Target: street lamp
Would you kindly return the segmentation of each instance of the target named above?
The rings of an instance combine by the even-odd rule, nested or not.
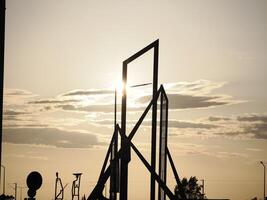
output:
[[[265,200],[265,171],[266,167],[264,163],[262,162],[264,161],[260,161],[260,165],[261,163],[264,168],[264,185],[263,196],[264,194],[263,199],[264,200]]]
[[[3,194],[5,194],[5,166],[3,165],[0,166],[3,167],[4,171],[3,169]],[[0,181],[1,181],[1,180],[0,179]]]

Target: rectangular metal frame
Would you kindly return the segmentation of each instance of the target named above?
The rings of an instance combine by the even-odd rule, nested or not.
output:
[[[157,92],[158,88],[158,64],[159,44],[159,40],[157,40],[152,43],[135,54],[127,59],[123,63],[123,73],[122,71],[123,89],[121,115],[121,129],[122,135],[127,136],[126,131],[126,123],[127,101],[127,93],[126,89],[127,83],[127,72],[128,64],[138,58],[149,50],[154,49],[153,64],[153,98]],[[120,194],[120,199],[127,200],[128,198],[128,164],[130,160],[130,147],[129,143],[125,139],[125,137],[121,137],[121,148],[122,152],[121,165],[121,171]],[[151,167],[155,172],[156,156],[156,140],[157,118],[157,103],[154,103],[152,109],[152,118],[151,153]],[[155,200],[155,181],[151,174],[150,187],[150,200]]]

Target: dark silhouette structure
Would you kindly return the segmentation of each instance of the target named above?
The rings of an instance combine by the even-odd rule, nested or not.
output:
[[[64,189],[66,188],[67,184],[63,187],[62,181],[61,178],[59,178],[58,172],[56,172],[56,176],[55,187],[55,200],[63,200],[64,198]]]
[[[30,173],[27,178],[26,182],[29,189],[27,193],[29,198],[27,199],[30,200],[35,200],[36,191],[41,187],[42,183],[42,177],[40,173],[36,171],[34,171]],[[16,197],[15,198],[16,200]]]
[[[131,160],[131,150],[133,150],[145,166],[150,174],[150,200],[155,200],[155,183],[158,183],[158,200],[165,200],[167,195],[170,200],[176,199],[175,195],[168,187],[166,183],[167,161],[168,160],[171,166],[178,187],[177,191],[183,200],[187,199],[185,194],[175,167],[167,144],[168,128],[168,98],[162,85],[158,89],[158,67],[159,45],[159,40],[156,40],[123,62],[123,70],[122,74],[123,88],[121,112],[121,125],[116,123],[116,102],[115,105],[115,116],[114,131],[101,171],[97,184],[89,196],[87,200],[103,200],[108,199],[102,195],[107,180],[110,178],[110,200],[116,200],[118,192],[121,200],[128,200],[128,165]],[[126,133],[126,126],[127,122],[126,118],[127,108],[127,93],[126,89],[127,81],[127,72],[128,64],[141,56],[152,49],[154,53],[153,60],[153,95],[151,100],[141,116],[129,134]],[[152,108],[152,120],[151,124],[152,128],[151,137],[151,159],[150,163],[146,160],[132,141],[132,139],[148,113]],[[157,135],[159,138],[159,152],[158,156],[159,170],[160,171],[156,172],[156,161],[157,157],[156,152],[156,147]],[[159,119],[160,123],[159,134],[157,134],[157,112],[158,110],[157,105],[159,101]],[[120,136],[121,141],[120,150],[118,147],[118,136]],[[107,164],[110,159],[110,165]]]
[[[73,174],[75,177],[75,179],[72,184],[72,200],[76,199],[79,200],[80,198],[80,187],[81,177],[82,173],[75,173]]]
[[[265,184],[266,180],[265,182],[266,177],[265,173],[266,169],[266,167],[263,161],[260,161],[260,163],[263,167],[264,172],[263,173],[263,199],[266,200],[267,198],[265,194]]]
[[[0,0],[0,80],[0,113],[0,136],[0,167],[2,163],[2,134],[3,112],[3,98],[4,80],[4,61],[5,43],[5,19],[6,1],[4,0]],[[0,168],[0,178],[1,176],[1,166]],[[0,184],[1,186],[1,182],[0,180]]]

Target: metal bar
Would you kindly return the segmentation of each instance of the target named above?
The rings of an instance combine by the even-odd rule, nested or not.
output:
[[[156,140],[157,122],[157,102],[155,102],[153,103],[152,112],[152,122],[151,141],[151,166],[153,170],[154,171],[155,171],[156,165]],[[158,40],[154,42],[154,53],[153,72],[153,98],[156,94],[158,89],[158,52],[159,42]],[[151,174],[150,193],[150,200],[155,200],[155,181]]]
[[[167,101],[166,96],[164,96],[163,92],[161,92],[160,105],[160,132],[159,151],[159,176],[164,183],[166,183],[166,169],[167,171],[166,164],[166,156],[167,138],[167,129],[168,127],[167,122],[168,118],[167,113]],[[158,200],[165,200],[166,198],[165,192],[159,186],[158,189]],[[159,89],[164,90],[162,87]]]
[[[146,160],[135,146],[129,139],[127,136],[123,136],[120,131],[119,132],[121,135],[121,137],[125,137],[125,138],[129,143],[132,148],[135,152],[139,158],[143,163],[148,170],[149,170],[152,175],[153,179],[155,179],[164,190],[169,198],[171,199],[169,200],[176,200],[175,197],[171,191],[166,185],[160,178],[156,172],[152,168]]]
[[[2,141],[3,121],[3,99],[4,81],[4,61],[5,43],[5,19],[6,1],[4,0],[0,0],[0,40],[0,78],[1,76],[0,85],[0,113],[1,117],[0,118],[0,167],[2,163]],[[0,168],[0,175],[1,173],[1,166]],[[1,186],[1,182],[0,180],[0,184]]]
[[[145,84],[140,84],[129,86],[132,88],[140,87],[150,85],[153,83],[143,83]]]
[[[118,189],[117,185],[118,173],[118,162],[115,161],[114,158],[117,153],[118,147],[118,135],[116,126],[117,122],[117,89],[115,89],[114,98],[115,96],[114,105],[114,141],[112,145],[111,152],[111,157],[110,162],[111,168],[110,183],[110,187],[109,196],[110,200],[116,200],[117,198],[117,193]]]
[[[110,176],[111,172],[111,167],[110,164],[102,174],[101,174],[95,187],[88,198],[86,199],[89,200],[96,200],[102,192],[104,188],[104,186],[106,182]],[[122,152],[120,149],[114,159],[115,160],[117,161],[118,160],[122,157]],[[120,131],[120,130],[117,125],[118,130]]]
[[[131,62],[139,57],[151,49],[155,47],[153,46],[157,45],[155,44],[159,42],[159,40],[157,40],[155,41],[144,48],[130,57],[124,61],[126,64],[127,64]]]
[[[139,119],[138,121],[130,133],[128,137],[129,137],[130,141],[133,138],[136,132],[146,116],[154,102],[157,102],[158,97],[160,93],[160,90],[159,90],[150,102],[148,106],[146,108],[142,115]]]
[[[168,98],[165,92],[163,85],[161,85],[159,90],[161,91],[161,95],[160,114],[160,141],[159,145],[160,149],[159,156],[159,175],[163,181],[165,183],[166,183],[167,175],[167,154],[166,150],[167,148],[168,130],[168,102],[169,104]],[[158,199],[160,200],[164,200],[166,199],[166,195],[159,186],[158,191]],[[161,157],[163,156],[164,158]],[[164,137],[164,141],[163,139]],[[164,155],[163,153],[164,151]]]
[[[187,199],[183,188],[181,184],[181,182],[178,174],[175,167],[173,160],[169,151],[168,146],[167,149],[167,155],[169,159],[172,169],[177,185],[180,192],[180,194],[182,198],[182,199],[186,200]]]
[[[111,152],[111,147],[114,140],[114,138],[115,132],[114,132],[110,143],[108,149],[108,150],[105,157],[104,163],[101,170],[100,176],[104,173],[108,160],[110,152]]]
[[[118,169],[118,161],[114,159],[117,153],[117,146],[116,142],[118,135],[118,131],[115,125],[114,140],[112,146],[110,156],[111,154],[110,163],[111,168],[110,183],[110,200],[116,200],[117,196],[116,192],[120,190],[118,190],[117,181],[119,176]]]
[[[128,154],[129,148],[126,146],[128,145],[126,141],[125,142],[125,137],[121,137],[121,148],[122,152],[121,165],[121,172],[120,191],[120,199],[125,200],[129,199],[128,198],[128,162],[130,158],[129,158]],[[122,74],[123,86],[122,103],[121,112],[121,129],[122,135],[125,135],[126,137],[126,121],[127,101],[127,93],[126,89],[127,83],[127,63],[123,62],[123,70]]]
[[[165,169],[164,173],[165,173],[164,175],[165,179],[164,181],[166,184],[167,180],[167,154],[166,149],[167,151],[168,137],[168,109],[169,103],[168,98],[162,85],[161,84],[162,89],[162,93],[161,93],[164,98],[166,102],[166,108],[165,129],[166,133],[165,140],[165,153],[164,157],[165,155],[164,166]],[[164,197],[164,200],[166,199],[166,194]]]

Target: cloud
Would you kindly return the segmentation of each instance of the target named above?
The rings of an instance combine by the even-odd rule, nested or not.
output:
[[[225,117],[211,116],[208,118],[208,120],[213,122],[220,121],[230,121],[231,119],[232,118]]]
[[[266,122],[267,124],[267,115],[261,114],[262,115],[258,114],[250,114],[252,115],[238,116],[237,119],[238,121],[245,122],[255,122],[259,121],[262,122]]]
[[[44,100],[40,100],[32,101],[28,102],[28,104],[59,104],[70,103],[74,103],[79,102],[79,100],[73,99],[63,100],[47,99],[42,99]]]
[[[245,115],[241,115],[231,119],[226,117],[226,120],[224,119],[225,117],[209,117],[208,120],[211,121],[220,123],[221,127],[216,130],[212,133],[216,135],[224,135],[228,137],[237,137],[249,139],[262,139],[266,140],[267,138],[267,115],[265,114],[247,114]]]
[[[34,94],[26,90],[16,89],[5,88],[4,91],[4,95],[7,96],[31,96]]]
[[[168,94],[169,104],[169,109],[181,109],[198,108],[202,108],[215,106],[224,105],[229,105],[227,104],[233,103],[233,101],[221,98],[223,97],[221,96],[197,96],[178,94]],[[140,97],[137,101],[142,104],[147,103],[150,101],[151,97],[149,96],[143,96],[145,97]]]
[[[166,89],[167,93],[175,93],[191,95],[205,95],[210,93],[215,89],[223,87],[226,83],[227,82],[213,82],[208,80],[204,80],[202,79],[200,80],[199,80],[191,82],[185,82],[167,83],[166,85]]]
[[[95,95],[99,95],[114,94],[114,90],[106,89],[92,89],[88,90],[74,90],[66,93],[61,96],[86,96]]]
[[[114,105],[98,105],[82,106],[75,106],[70,104],[67,104],[63,105],[58,105],[54,107],[56,108],[60,108],[67,111],[72,111],[89,112],[102,112],[107,113],[114,112]]]
[[[171,128],[179,128],[183,129],[188,128],[205,129],[209,129],[218,128],[219,126],[217,125],[201,123],[185,121],[173,120],[169,120],[168,123],[168,127]],[[93,122],[100,125],[108,126],[113,125],[115,121],[106,119],[107,120],[101,120]],[[145,120],[147,121],[143,121],[142,124],[144,126],[151,126],[151,121],[149,120]],[[127,123],[129,125],[135,125],[136,121],[132,121],[128,120]]]
[[[263,122],[265,123],[259,123],[251,124],[244,128],[244,133],[249,133],[254,134],[254,137],[258,139],[267,139],[267,122]]]
[[[27,111],[22,110],[6,109],[3,111],[3,120],[8,121],[20,121],[22,120],[18,117],[28,115],[32,113]]]
[[[168,123],[168,127],[171,128],[187,128],[204,129],[212,129],[220,127],[217,125],[202,123],[193,122],[183,121],[173,120],[169,120]]]
[[[223,95],[209,95],[214,89],[219,88],[225,85],[225,82],[214,82],[206,80],[199,80],[192,82],[184,82],[168,83],[164,84],[165,89],[166,89],[170,104],[169,107],[172,110],[181,109],[200,108],[204,108],[216,106],[226,105],[241,102],[239,101],[234,101],[231,96]],[[115,92],[110,89],[88,89],[86,90],[75,90],[64,93],[59,97],[77,98],[81,101],[81,105],[76,105],[69,100],[62,101],[60,102],[56,100],[52,101],[39,101],[34,103],[65,103],[65,105],[56,106],[56,108],[60,108],[64,110],[72,111],[91,112],[113,112],[113,98],[108,94],[112,94]],[[145,105],[150,102],[151,98],[150,91],[149,92],[145,89],[138,92],[136,91],[134,96],[129,95],[128,102],[128,111],[142,111]]]
[[[15,116],[19,115],[30,114],[30,112],[22,111],[15,110],[9,109],[6,110],[5,109],[3,113],[6,117],[7,115],[10,116]]]
[[[3,128],[3,142],[15,144],[21,144],[40,145],[44,145],[57,147],[62,148],[91,148],[96,145],[101,145],[102,143],[98,141],[97,136],[92,134],[75,131],[68,131],[60,129],[52,128]]]
[[[56,105],[55,108],[59,108],[66,111],[70,111],[85,112],[92,112],[109,113],[113,113],[114,111],[114,106],[113,104],[109,104],[93,105],[94,104],[86,106],[78,105],[66,104],[64,105]],[[145,107],[130,107],[130,105],[127,109],[128,112],[144,111]],[[117,112],[120,112],[121,106],[122,105],[117,105]]]

